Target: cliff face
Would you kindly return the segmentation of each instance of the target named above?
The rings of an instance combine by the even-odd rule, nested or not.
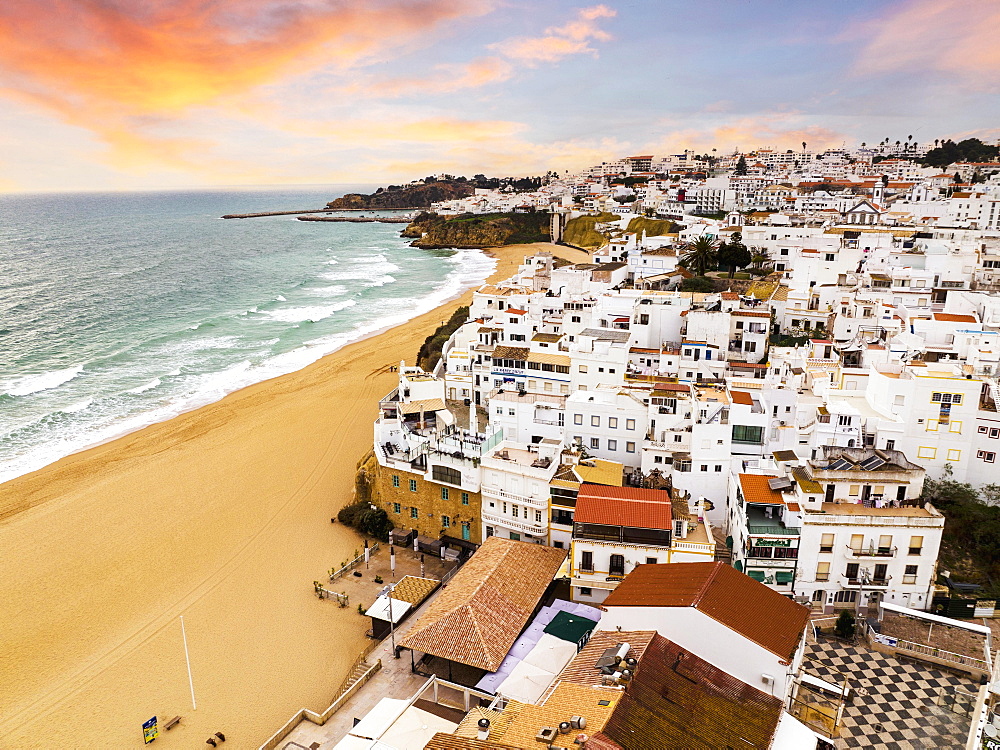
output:
[[[368,195],[358,194],[349,194],[328,203],[328,208],[336,210],[355,209],[404,209],[428,207],[434,202],[467,197],[473,194],[474,187],[466,183],[446,181],[439,181],[427,184],[399,188],[393,187]]]
[[[549,223],[548,214],[542,213],[518,214],[464,215],[448,219],[432,214],[422,214],[402,232],[402,236],[416,238],[412,245],[423,248],[480,248],[497,247],[512,244],[549,241]]]

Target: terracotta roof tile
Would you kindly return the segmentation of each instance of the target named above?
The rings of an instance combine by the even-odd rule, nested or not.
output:
[[[667,565],[638,565],[605,599],[602,606],[671,607],[693,607],[739,634],[784,659],[790,661],[798,646],[809,618],[809,610],[721,562],[707,563],[674,563]]]
[[[672,510],[670,494],[662,490],[641,489],[630,487],[618,487],[584,484],[579,491],[574,518],[574,522],[622,526],[636,528],[669,530],[672,526]]]
[[[970,322],[974,323],[978,322],[977,318],[971,315],[967,315],[944,313],[934,313],[934,319],[939,321],[954,322]]]
[[[749,474],[738,474],[744,500],[748,503],[783,505],[785,500],[782,494],[771,489],[768,482],[773,476]]]
[[[782,713],[782,701],[737,679],[661,636],[656,634],[639,661],[635,675],[603,729],[593,735],[586,747],[595,749],[660,750],[667,748],[750,748],[764,750],[770,747]]]
[[[734,391],[730,391],[730,396],[733,403],[735,403],[752,406],[753,402],[751,394],[744,391]]]
[[[546,588],[558,571],[567,553],[563,550],[490,536],[462,568],[401,641],[402,646],[489,671],[496,671],[536,607]]]

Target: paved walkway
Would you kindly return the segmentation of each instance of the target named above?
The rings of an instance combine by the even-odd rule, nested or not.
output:
[[[941,697],[954,688],[974,695],[980,686],[970,679],[861,648],[832,642],[825,642],[806,646],[805,671],[829,682],[841,684],[846,676],[857,695],[845,709],[837,748],[864,748],[874,750],[912,750],[928,748],[963,748],[971,725],[968,716],[953,712],[940,704]]]
[[[393,658],[390,639],[386,639],[368,658],[368,662],[373,664],[381,658],[383,668],[367,683],[335,714],[322,727],[304,719],[278,746],[284,750],[326,750],[342,739],[353,726],[355,718],[362,719],[383,697],[409,699],[427,679],[411,672],[410,652],[404,650],[399,660]],[[371,562],[367,572],[362,565],[363,578],[359,579],[349,574],[346,578],[328,585],[331,590],[348,593],[352,608],[361,603],[364,607],[370,605],[382,586],[371,582],[375,574],[381,574],[387,583],[391,581],[388,552],[383,548]],[[397,549],[396,581],[405,575],[420,575],[419,556],[408,550]],[[425,573],[427,577],[440,578],[443,573],[454,567],[454,563],[443,563],[429,555],[425,555]],[[396,631],[396,643],[420,617],[420,611],[412,614]],[[424,604],[420,610],[441,593],[440,587]],[[322,711],[324,707],[310,707]]]

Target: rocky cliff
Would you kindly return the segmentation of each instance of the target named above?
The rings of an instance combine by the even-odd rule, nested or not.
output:
[[[337,210],[362,209],[407,209],[428,207],[435,202],[467,197],[474,193],[474,187],[468,183],[441,180],[431,183],[404,187],[394,186],[384,189],[380,188],[377,192],[369,195],[359,194],[348,194],[326,204],[330,209]]]
[[[549,240],[549,218],[547,213],[463,215],[446,219],[435,214],[423,213],[402,232],[402,236],[415,238],[413,246],[424,248],[484,248],[532,242],[544,242]]]

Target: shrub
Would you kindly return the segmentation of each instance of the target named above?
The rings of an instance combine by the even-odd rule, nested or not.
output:
[[[846,639],[850,639],[854,637],[855,631],[855,615],[849,610],[843,610],[838,617],[835,627],[835,632],[837,636]]]

